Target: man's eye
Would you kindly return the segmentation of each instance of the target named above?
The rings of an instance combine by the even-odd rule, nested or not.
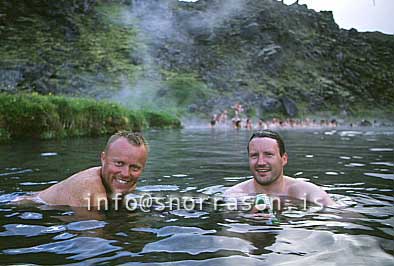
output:
[[[123,166],[123,162],[118,161],[114,163],[116,164],[114,165],[119,166]]]
[[[133,171],[139,171],[140,169],[140,167],[136,166],[132,166],[131,169]]]

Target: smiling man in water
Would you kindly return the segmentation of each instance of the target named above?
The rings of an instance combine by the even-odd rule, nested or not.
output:
[[[93,167],[77,173],[60,182],[44,190],[39,192],[31,198],[50,205],[66,205],[78,207],[96,207],[108,200],[117,199],[119,195],[129,193],[135,189],[139,177],[144,169],[148,155],[148,146],[143,136],[137,133],[127,132],[120,132],[111,136],[108,141],[104,150],[101,154],[101,167]]]
[[[285,150],[285,146],[281,137],[278,133],[268,130],[263,130],[253,134],[249,140],[247,150],[248,150],[249,164],[250,169],[253,175],[253,179],[248,180],[234,186],[225,191],[225,196],[232,197],[244,196],[250,194],[267,194],[275,196],[283,196],[291,198],[305,200],[321,206],[332,206],[336,204],[323,189],[311,183],[303,181],[284,175],[284,167],[288,161],[288,156]]]

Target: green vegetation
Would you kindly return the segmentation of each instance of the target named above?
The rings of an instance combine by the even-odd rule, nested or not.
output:
[[[145,110],[143,111],[142,112],[143,116],[150,127],[155,128],[177,128],[181,127],[181,125],[180,121],[176,119],[172,116],[168,114],[159,113]]]
[[[166,127],[177,128],[181,127],[180,121],[176,118],[168,114],[158,113],[150,111],[130,110],[114,103],[82,98],[73,98],[57,96],[44,96],[36,94],[10,95],[12,94],[0,94],[0,141],[4,142],[12,139],[29,138],[45,139],[78,136],[94,136],[110,134],[120,130],[131,130],[138,131],[144,128],[151,127]]]
[[[177,73],[168,71],[164,73],[166,76],[166,84],[168,88],[166,95],[176,100],[178,105],[183,106],[192,103],[196,101],[196,99],[203,100],[209,99],[209,97],[214,95],[212,91],[207,86],[207,85],[198,79],[197,76],[191,73]]]
[[[24,78],[23,82],[0,83],[0,90],[27,91],[33,91],[43,94],[50,92],[74,95],[87,96],[107,95],[119,89],[124,78],[133,82],[141,69],[131,56],[138,47],[135,29],[121,23],[123,5],[99,1],[87,13],[75,8],[72,2],[63,2],[58,5],[47,2],[39,3],[40,8],[35,8],[25,0],[11,5],[0,4],[0,9],[4,9],[6,16],[0,18],[0,32],[2,36],[0,48],[0,69],[19,71],[23,73]],[[83,2],[79,0],[76,4],[83,6]],[[51,12],[58,12],[54,17]]]
[[[96,9],[96,17],[92,16],[88,17],[76,17],[75,22],[80,31],[80,35],[78,41],[75,45],[80,54],[76,54],[73,58],[80,58],[79,64],[82,69],[93,73],[98,68],[111,74],[117,74],[113,77],[120,74],[128,75],[129,79],[133,77],[134,72],[139,69],[135,66],[129,56],[137,45],[135,38],[136,33],[133,28],[121,24],[122,7],[118,4],[113,4],[99,5]]]

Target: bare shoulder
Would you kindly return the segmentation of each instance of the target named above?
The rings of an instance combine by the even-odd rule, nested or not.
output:
[[[253,180],[254,179],[251,179],[244,181],[231,187],[224,192],[224,196],[227,197],[237,197],[247,195],[251,193],[253,193],[253,191],[251,191]]]
[[[38,193],[38,197],[48,204],[55,205],[59,205],[82,206],[86,205],[88,197],[97,193],[101,194],[105,193],[105,189],[101,181],[100,174],[100,167],[93,167],[77,173],[58,183]]]
[[[71,176],[65,180],[64,181],[71,184],[86,186],[97,185],[97,184],[99,180],[101,184],[101,179],[100,175],[101,167],[93,167],[79,172]]]
[[[320,205],[331,206],[335,205],[335,203],[324,190],[320,187],[312,183],[286,176],[287,189],[287,193],[289,197],[300,199],[305,199],[310,202]]]

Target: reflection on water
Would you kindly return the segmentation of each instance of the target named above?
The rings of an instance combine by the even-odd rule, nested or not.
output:
[[[394,265],[394,211],[393,207],[394,129],[353,130],[338,130],[288,130],[280,132],[286,141],[289,157],[289,163],[285,170],[287,174],[313,182],[323,187],[344,208],[322,210],[317,207],[288,199],[281,199],[281,207],[276,214],[281,224],[271,225],[265,220],[257,219],[242,209],[229,209],[225,202],[220,201],[220,195],[226,188],[249,178],[245,145],[251,132],[224,130],[168,130],[147,132],[146,136],[151,146],[150,158],[134,198],[146,194],[168,198],[175,197],[187,199],[187,204],[175,203],[175,208],[171,209],[168,202],[163,205],[156,204],[145,210],[138,208],[134,212],[127,209],[100,211],[89,211],[85,209],[39,205],[14,205],[9,202],[19,195],[45,188],[84,168],[99,164],[99,154],[105,142],[105,138],[31,142],[22,142],[0,146],[0,240],[0,260],[3,265],[20,264],[127,265],[184,265],[369,265]],[[195,204],[201,208],[190,208],[191,204]]]

